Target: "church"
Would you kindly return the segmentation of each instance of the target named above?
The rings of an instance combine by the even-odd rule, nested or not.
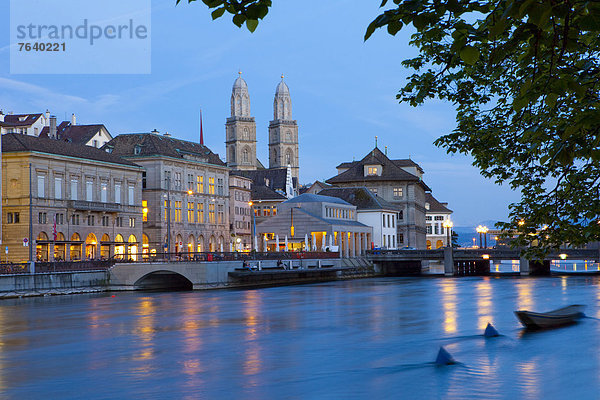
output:
[[[289,88],[282,78],[276,89],[273,105],[274,112],[273,119],[268,126],[269,138],[269,168],[265,167],[257,158],[257,135],[255,118],[252,116],[248,86],[240,73],[233,86],[231,98],[231,116],[226,119],[226,152],[227,166],[253,180],[255,186],[266,186],[290,198],[297,194],[299,171],[299,152],[298,125],[292,116],[292,103]]]

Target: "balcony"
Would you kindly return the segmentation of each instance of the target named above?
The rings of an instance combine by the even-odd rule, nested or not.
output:
[[[87,201],[75,200],[70,200],[67,207],[80,211],[86,211],[109,212],[119,212],[122,210],[122,206],[120,204],[112,203],[91,202]]]

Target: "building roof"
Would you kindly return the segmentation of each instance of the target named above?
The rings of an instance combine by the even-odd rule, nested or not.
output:
[[[397,211],[399,207],[375,195],[369,190],[363,187],[359,187],[339,188],[333,187],[331,188],[327,188],[318,193],[320,195],[331,196],[340,198],[351,204],[356,206],[358,210],[390,210]]]
[[[4,115],[4,122],[0,122],[0,126],[30,126],[43,115],[39,113],[37,114],[12,114]]]
[[[344,205],[352,205],[341,198],[315,194],[306,193],[301,195],[285,201],[286,204],[303,203],[312,203],[323,202],[339,204]]]
[[[403,167],[415,167],[420,170],[423,171],[419,164],[410,159],[398,159],[394,160],[391,160],[393,163],[402,168]],[[336,167],[336,169],[345,168],[350,168],[356,164],[360,162],[361,161],[354,161],[350,162],[344,162],[340,164]]]
[[[247,170],[236,170],[234,174],[252,179],[255,185],[263,185],[275,190],[286,192],[287,176],[287,168],[271,168],[267,169]],[[292,179],[294,188],[297,188],[297,180],[294,176]]]
[[[176,158],[196,160],[219,166],[227,166],[216,153],[214,153],[207,147],[198,143],[186,141],[152,133],[137,133],[135,134],[126,134],[118,135],[105,145],[102,149],[112,149],[112,154],[127,158],[134,157],[145,157],[158,155]]]
[[[236,80],[235,81],[233,87],[233,89],[237,89],[236,88],[247,90],[248,88],[246,81],[241,77],[241,72],[240,74]]]
[[[316,180],[313,184],[304,186],[299,189],[299,194],[303,194],[307,192],[315,193],[316,194],[321,190],[331,187],[332,186],[328,184],[318,180]]]
[[[425,196],[425,202],[430,204],[429,205],[429,209],[427,211],[431,213],[439,212],[440,213],[452,213],[452,210],[451,210],[446,207],[447,203],[442,203],[435,199],[431,193],[426,193]]]
[[[23,152],[36,152],[52,154],[77,158],[139,167],[137,165],[114,154],[110,154],[105,151],[95,148],[89,146],[72,143],[60,142],[54,139],[37,137],[13,133],[2,135],[2,153]]]
[[[376,147],[361,160],[352,163],[349,169],[336,176],[329,179],[325,182],[332,184],[341,184],[349,182],[387,181],[410,181],[422,184],[426,191],[430,191],[429,187],[423,183],[420,178],[406,171],[391,160]],[[364,176],[364,165],[382,165],[382,175]]]
[[[281,95],[289,95],[289,89],[287,85],[284,81],[282,75],[282,79],[276,88],[276,96]]]
[[[57,137],[61,140],[73,143],[83,144],[87,144],[100,130],[104,128],[108,132],[105,127],[101,124],[87,125],[72,125],[68,122],[62,129],[58,129],[66,122],[65,120],[57,129]]]
[[[285,196],[279,193],[267,186],[254,184],[253,183],[251,191],[251,198],[253,201],[280,200],[282,201],[287,199]]]

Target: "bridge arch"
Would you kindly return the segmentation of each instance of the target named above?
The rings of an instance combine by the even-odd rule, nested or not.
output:
[[[164,270],[157,270],[146,274],[139,278],[133,285],[135,290],[162,290],[166,289],[171,290],[193,290],[193,285],[192,281],[183,275],[174,271]]]

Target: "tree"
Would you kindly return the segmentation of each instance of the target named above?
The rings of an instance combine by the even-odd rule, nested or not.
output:
[[[459,243],[458,242],[459,234],[454,231],[452,231],[451,238],[451,247],[455,248],[459,248],[461,247]]]
[[[456,129],[434,141],[449,152],[470,154],[483,176],[522,192],[520,201],[509,206],[509,221],[499,227],[518,233],[515,245],[537,245],[530,252],[541,253],[566,243],[581,245],[600,238],[600,2],[580,0],[382,0],[381,7],[394,3],[367,26],[365,41],[380,27],[392,35],[411,26],[414,32],[409,43],[419,49],[419,55],[402,63],[414,72],[397,96],[398,100],[417,107],[432,97],[447,100],[456,107]],[[213,19],[229,11],[238,27],[245,23],[252,32],[260,20],[267,15],[271,0],[202,0],[213,10]]]

